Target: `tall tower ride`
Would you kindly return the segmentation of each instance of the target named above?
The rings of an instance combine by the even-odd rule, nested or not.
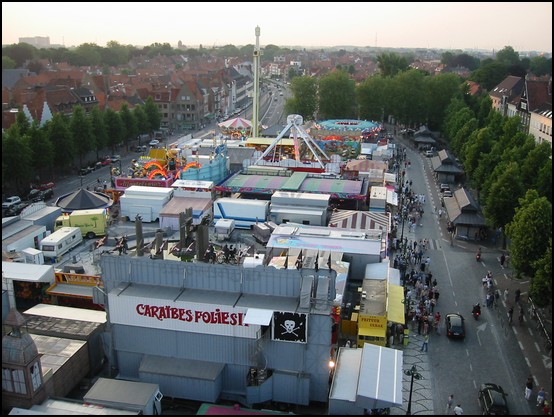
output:
[[[256,42],[255,47],[253,53],[254,75],[253,107],[252,122],[252,137],[258,137],[259,133],[259,117],[260,81],[260,76],[261,64],[260,66],[261,53],[259,41],[260,33],[260,29],[258,25],[255,29]]]

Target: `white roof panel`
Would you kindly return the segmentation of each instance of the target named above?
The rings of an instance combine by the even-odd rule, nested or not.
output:
[[[253,308],[249,308],[244,319],[244,323],[249,324],[264,325],[266,326],[270,324],[273,314],[273,310],[257,309]]]

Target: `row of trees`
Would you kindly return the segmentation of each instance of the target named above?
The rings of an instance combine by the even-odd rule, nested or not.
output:
[[[537,144],[534,137],[521,131],[521,120],[518,116],[506,118],[492,108],[490,98],[485,96],[478,100],[453,100],[446,112],[443,131],[453,151],[462,162],[470,185],[476,192],[489,226],[495,230],[502,231],[504,238],[503,247],[506,248],[506,237],[510,238],[511,263],[517,274],[529,277],[531,281],[530,294],[538,305],[545,306],[552,303],[552,277],[551,272],[552,250],[552,148],[548,142]]]
[[[207,54],[222,57],[240,57],[251,60],[253,55],[254,45],[250,44],[239,48],[232,45],[228,45],[207,49],[201,46],[197,49],[191,48],[174,48],[168,43],[155,43],[149,46],[139,47],[131,45],[123,45],[115,41],[109,41],[105,48],[94,43],[85,43],[71,49],[65,47],[53,48],[36,48],[30,44],[22,43],[9,45],[2,48],[3,69],[21,68],[26,62],[29,69],[38,73],[42,70],[42,66],[37,60],[46,59],[52,62],[66,62],[75,66],[100,66],[111,67],[127,65],[132,58],[141,56],[152,57],[160,55],[167,56],[180,56],[195,57]],[[274,56],[291,52],[289,48],[281,48],[275,45],[266,45],[261,60],[272,61]]]
[[[18,194],[27,190],[30,183],[73,173],[81,167],[88,165],[87,156],[96,152],[95,162],[100,160],[100,155],[108,149],[113,153],[116,148],[122,146],[128,147],[130,142],[140,134],[151,133],[160,127],[161,117],[160,111],[151,98],[148,98],[144,105],[138,105],[131,110],[124,104],[118,113],[109,108],[103,111],[97,105],[87,114],[82,106],[76,106],[70,116],[59,113],[54,114],[53,119],[40,128],[36,122],[31,124],[22,111],[18,113],[17,120],[2,136],[2,188],[4,192],[9,190]]]
[[[357,86],[348,72],[341,70],[334,71],[318,79],[309,76],[295,77],[290,84],[293,97],[286,102],[285,109],[288,114],[300,114],[307,120],[322,119],[347,118],[373,120],[384,120],[385,116],[394,115],[397,121],[406,125],[426,124],[432,129],[438,129],[442,123],[445,109],[452,98],[463,94],[462,79],[457,75],[449,73],[431,76],[414,69],[410,69],[389,77],[378,75],[370,77]]]

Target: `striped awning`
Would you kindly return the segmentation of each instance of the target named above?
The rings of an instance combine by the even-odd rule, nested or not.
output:
[[[390,230],[390,215],[387,213],[382,213],[365,211],[345,210],[338,210],[332,213],[329,223],[329,227],[348,228],[361,230],[376,229],[381,230],[388,233]]]

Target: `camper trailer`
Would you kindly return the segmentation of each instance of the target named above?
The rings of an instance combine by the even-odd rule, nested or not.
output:
[[[43,239],[40,243],[40,249],[43,253],[45,258],[51,258],[55,259],[63,255],[80,244],[83,240],[81,229],[78,227],[63,227]]]

